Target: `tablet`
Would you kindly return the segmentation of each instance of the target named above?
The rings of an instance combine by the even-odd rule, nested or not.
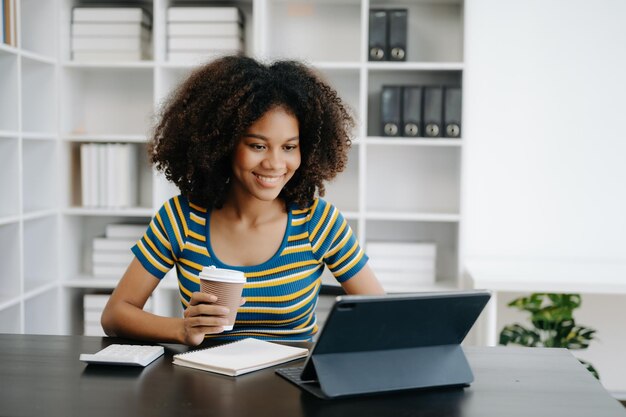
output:
[[[325,324],[301,372],[294,377],[294,370],[277,372],[292,382],[322,398],[331,398],[409,389],[458,386],[466,386],[473,381],[473,375],[460,345],[490,298],[489,291],[475,290],[471,291],[431,292],[378,296],[338,296]]]

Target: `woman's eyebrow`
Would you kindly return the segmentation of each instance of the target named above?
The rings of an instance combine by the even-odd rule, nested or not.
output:
[[[260,139],[266,141],[270,140],[269,139],[263,135],[254,133],[248,133],[244,134],[244,137],[250,137]],[[294,137],[284,140],[286,141],[292,141],[299,140],[299,136],[294,136]]]

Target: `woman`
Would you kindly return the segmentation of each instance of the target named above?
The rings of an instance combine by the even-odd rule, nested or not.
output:
[[[233,56],[222,58],[196,70],[171,96],[156,127],[150,147],[151,160],[182,192],[165,203],[152,220],[144,236],[132,249],[135,257],[112,295],[102,315],[102,325],[108,335],[162,342],[175,342],[195,346],[207,338],[236,339],[250,336],[268,340],[310,340],[317,331],[315,311],[324,265],[330,270],[348,294],[383,294],[383,290],[367,264],[367,258],[346,221],[336,208],[319,197],[324,195],[324,182],[333,178],[345,167],[350,140],[349,133],[354,123],[336,92],[304,65],[290,61],[279,61],[267,66],[247,57]],[[233,331],[224,332],[226,309],[214,304],[216,296],[199,292],[199,274],[203,267],[212,266],[243,271],[247,279],[242,302]],[[176,266],[184,313],[183,318],[160,317],[143,311],[143,306],[166,272]]]

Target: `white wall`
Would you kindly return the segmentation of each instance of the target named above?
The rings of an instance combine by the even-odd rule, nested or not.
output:
[[[464,94],[464,136],[466,140],[464,211],[465,215],[464,246],[466,259],[502,257],[519,259],[579,261],[626,260],[626,24],[626,1],[620,0],[467,0]]]
[[[464,138],[468,146],[464,151],[463,244],[465,261],[551,262],[565,265],[575,271],[580,264],[624,265],[626,259],[626,61],[626,0],[466,0],[466,32],[464,84]],[[626,362],[622,353],[626,344],[626,329],[621,323],[626,295],[583,295],[583,308],[578,314],[579,323],[597,328],[599,340],[581,355],[596,365],[607,388],[626,397]],[[502,294],[498,308],[498,330],[516,317],[505,306],[514,294]],[[626,277],[617,276],[618,282],[626,283]]]

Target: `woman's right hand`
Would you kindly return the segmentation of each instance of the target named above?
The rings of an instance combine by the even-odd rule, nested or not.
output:
[[[190,346],[196,346],[203,342],[206,334],[217,334],[224,331],[223,326],[227,325],[227,316],[230,310],[225,307],[213,304],[217,301],[217,296],[201,292],[193,292],[189,305],[184,312],[182,342]]]

